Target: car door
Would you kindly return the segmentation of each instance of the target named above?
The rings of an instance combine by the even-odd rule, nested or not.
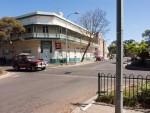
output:
[[[30,64],[26,57],[24,57],[24,56],[20,58],[20,66],[19,64],[20,68],[26,68],[30,67]]]

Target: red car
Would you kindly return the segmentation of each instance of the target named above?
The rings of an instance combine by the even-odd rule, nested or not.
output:
[[[37,59],[36,57],[29,54],[20,54],[20,55],[15,57],[13,63],[13,68],[17,71],[18,71],[22,68],[27,69],[31,71],[36,71],[39,67],[41,70],[45,70],[47,66],[47,63],[45,61]]]
[[[103,61],[104,60],[103,57],[96,57],[96,61]]]

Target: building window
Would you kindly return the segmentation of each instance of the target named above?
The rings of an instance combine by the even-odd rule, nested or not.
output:
[[[10,51],[8,50],[3,50],[3,55],[10,55]]]
[[[46,48],[50,50],[50,53],[52,53],[52,41],[41,41],[41,53],[43,53],[43,49]]]
[[[48,26],[43,26],[43,33],[48,33],[49,29],[48,31]]]
[[[31,28],[27,28],[27,32],[30,33],[31,33],[32,29],[31,31]]]

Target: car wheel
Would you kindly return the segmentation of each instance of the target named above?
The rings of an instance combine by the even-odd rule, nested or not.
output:
[[[47,67],[43,67],[42,69],[41,67],[41,70],[45,70],[46,68]]]
[[[31,69],[29,69],[33,72],[37,70],[38,69],[34,66],[31,66]]]
[[[15,65],[17,66],[14,66],[14,68],[17,72],[18,71],[20,70],[19,66]]]

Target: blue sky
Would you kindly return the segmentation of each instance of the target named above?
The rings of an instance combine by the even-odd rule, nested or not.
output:
[[[106,12],[108,21],[110,21],[110,26],[109,24],[110,31],[106,35],[104,38],[108,41],[108,45],[114,40],[116,40],[116,0],[0,0],[1,5],[0,10],[0,17],[9,16],[13,17],[32,12],[37,11],[59,12],[63,12],[65,17],[69,14],[74,12],[76,11],[80,13],[79,15],[73,15],[68,18],[73,21],[77,21],[80,15],[81,15],[86,12],[86,11],[91,10],[98,8],[98,7]],[[150,9],[150,0],[124,0],[124,19],[123,17],[124,26],[123,39],[125,40],[129,39],[133,39],[137,41],[141,41],[142,40],[142,36],[141,35],[146,29],[150,29],[150,13],[149,15]]]

